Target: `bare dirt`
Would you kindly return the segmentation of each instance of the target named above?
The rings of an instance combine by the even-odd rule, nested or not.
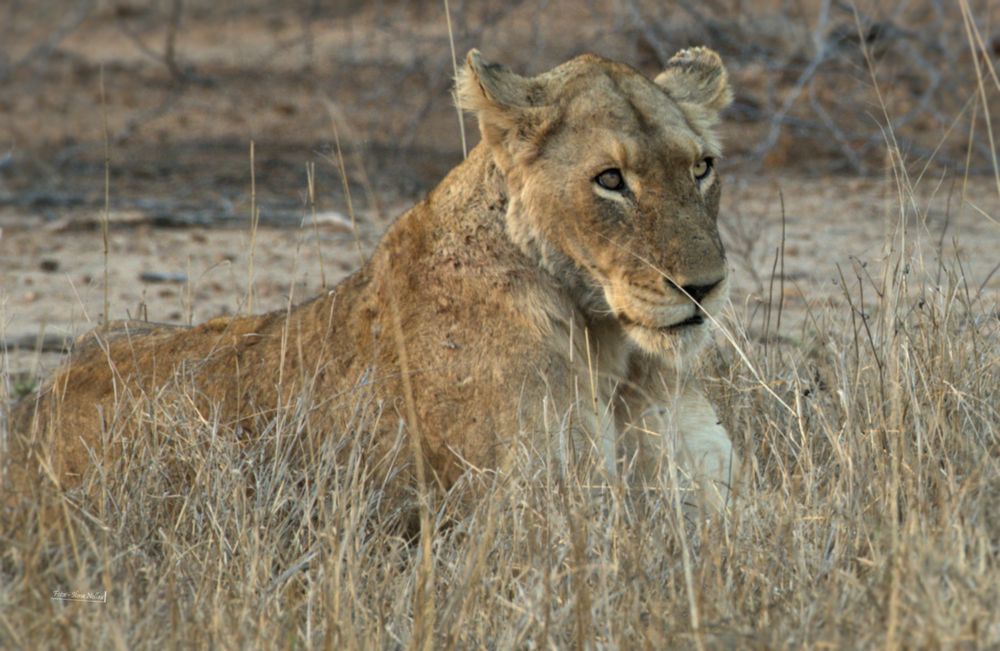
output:
[[[98,224],[107,198],[111,226],[107,259],[109,316],[191,324],[224,313],[278,309],[337,281],[357,265],[389,221],[434,185],[462,157],[462,135],[449,92],[452,74],[448,27],[435,3],[339,3],[335,9],[291,9],[265,2],[236,6],[190,1],[176,17],[162,5],[134,2],[96,3],[47,0],[10,6],[5,16],[0,61],[0,318],[10,371],[29,378],[56,365],[67,342],[104,319],[104,241]],[[785,15],[776,3],[762,2],[738,26],[720,22],[713,29],[755,30],[754,48],[767,50],[770,63],[730,39],[714,44],[726,53],[738,98],[723,127],[728,145],[722,223],[736,277],[733,306],[761,321],[767,304],[784,309],[783,329],[791,336],[815,307],[844,301],[840,281],[875,272],[900,217],[894,187],[865,140],[850,145],[863,175],[829,175],[831,151],[820,144],[844,135],[835,124],[825,136],[797,117],[761,155],[781,94],[808,58],[809,33],[793,27],[814,17]],[[716,37],[690,15],[639,15],[571,2],[552,2],[540,13],[521,3],[476,7],[455,2],[452,26],[459,56],[472,45],[527,72],[536,72],[582,50],[600,51],[655,74],[665,49]],[[987,176],[964,180],[935,162],[916,183],[921,202],[905,215],[906,238],[933,271],[936,256],[961,257],[969,291],[995,306],[1000,277],[992,272],[1000,260],[998,185]],[[866,97],[866,72],[843,55],[854,76],[839,75],[837,84],[851,83],[851,98]],[[258,207],[261,226],[252,245],[249,225],[252,206]],[[307,165],[315,166],[314,201],[307,193]],[[897,105],[911,126],[923,118],[906,112],[913,101]],[[254,294],[252,306],[246,301],[252,251]],[[819,96],[838,95],[840,86],[820,84]],[[823,105],[811,86],[801,104]],[[889,42],[882,69],[898,65]],[[476,141],[475,124],[465,119],[468,146]],[[862,106],[870,130],[877,131],[870,104]],[[564,25],[567,11],[581,19]],[[914,180],[925,170],[913,161]],[[898,47],[916,48],[915,36]],[[775,257],[784,240],[783,262]]]
[[[958,181],[926,192],[919,212],[905,216],[908,228],[898,232],[900,216],[886,182],[837,178],[820,180],[735,177],[727,181],[721,219],[734,277],[733,308],[762,329],[767,305],[784,308],[782,335],[798,340],[810,332],[809,317],[823,314],[829,306],[846,308],[843,280],[851,293],[857,292],[857,277],[879,277],[889,238],[908,240],[915,272],[910,285],[917,296],[933,277],[940,256],[947,262],[958,258],[967,273],[955,289],[976,296],[994,313],[1000,297],[1000,225],[993,216],[1000,215],[994,184],[982,179],[970,183],[963,203]],[[315,225],[306,209],[300,227],[260,227],[253,242],[248,217],[243,228],[163,228],[146,224],[128,225],[129,214],[114,214],[109,236],[108,281],[111,319],[136,318],[179,324],[197,323],[218,315],[246,311],[252,252],[253,312],[281,309],[332,285],[356,268],[385,226],[386,219],[364,209],[356,215],[357,237],[348,217],[334,211],[318,214]],[[61,346],[101,322],[104,306],[104,245],[97,214],[54,223],[12,211],[1,214],[3,253],[0,263],[0,290],[6,341],[18,347],[8,350],[7,363],[16,376],[33,376],[58,364]],[[876,298],[854,295],[860,306]],[[35,351],[42,341],[49,352]],[[780,255],[784,226],[784,256]]]

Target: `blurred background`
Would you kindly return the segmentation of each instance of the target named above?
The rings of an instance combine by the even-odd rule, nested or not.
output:
[[[539,73],[585,51],[626,62],[653,77],[677,49],[705,43],[724,55],[737,97],[722,124],[726,155],[719,166],[725,179],[720,224],[734,274],[734,308],[749,330],[768,340],[777,326],[800,338],[827,305],[843,307],[845,273],[861,307],[873,301],[857,282],[881,265],[899,226],[935,285],[949,278],[945,268],[956,263],[972,296],[995,302],[1000,290],[1000,190],[994,133],[1000,130],[1000,82],[995,73],[1000,53],[1000,3],[995,0],[705,0],[535,1],[407,0],[3,0],[0,4],[0,349],[8,353],[1,361],[30,387],[35,376],[57,363],[75,337],[107,319],[137,318],[189,325],[218,315],[280,309],[329,287],[357,267],[389,222],[435,185],[479,137],[470,116],[461,124],[450,94],[455,67],[472,47],[524,74]]]
[[[360,208],[403,205],[430,189],[462,156],[462,135],[450,94],[453,61],[444,1],[434,0],[5,0],[0,7],[0,207],[52,222],[103,207],[106,143],[112,208],[158,224],[218,224],[246,218],[251,187],[249,144],[255,141],[256,196],[263,224],[299,223],[307,188],[306,163],[315,162],[319,207],[345,210],[335,145],[339,138],[348,177]],[[903,158],[917,170],[994,173],[989,129],[1000,130],[1000,101],[984,102],[976,92],[981,82],[990,98],[999,94],[986,62],[1000,56],[1000,4],[994,0],[906,0],[846,2],[842,0],[496,1],[449,0],[450,25],[459,64],[471,46],[523,73],[539,73],[581,52],[596,52],[654,75],[677,49],[704,43],[721,52],[731,73],[737,99],[725,117],[726,169],[745,175],[868,176],[885,174],[887,137],[896,139]],[[472,144],[479,136],[468,117],[464,130]]]

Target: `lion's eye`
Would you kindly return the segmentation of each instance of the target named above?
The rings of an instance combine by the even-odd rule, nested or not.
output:
[[[709,175],[714,165],[714,160],[710,157],[706,157],[693,166],[692,171],[694,176],[697,181],[702,181]]]
[[[626,187],[625,181],[623,175],[619,169],[612,168],[601,172],[595,179],[599,186],[607,190],[618,192],[624,191]]]

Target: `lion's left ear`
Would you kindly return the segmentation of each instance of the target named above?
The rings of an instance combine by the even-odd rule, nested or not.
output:
[[[668,61],[666,69],[655,78],[655,83],[665,90],[676,102],[698,105],[716,114],[731,104],[733,97],[728,81],[728,76],[720,56],[713,50],[703,47],[696,47],[679,51]]]

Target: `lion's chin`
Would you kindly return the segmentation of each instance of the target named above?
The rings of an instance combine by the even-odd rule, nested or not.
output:
[[[691,364],[709,340],[709,328],[703,317],[698,314],[684,321],[665,327],[653,328],[633,322],[622,321],[623,328],[630,340],[641,350],[652,356],[662,358],[678,369]]]

